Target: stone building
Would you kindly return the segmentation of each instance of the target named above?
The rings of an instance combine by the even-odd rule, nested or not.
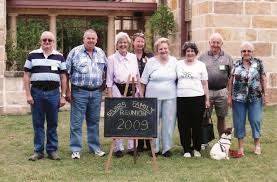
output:
[[[144,25],[157,6],[162,3],[168,4],[175,16],[177,24],[177,32],[170,37],[171,43],[171,53],[177,57],[181,57],[181,45],[188,40],[192,40],[196,42],[199,47],[201,52],[208,48],[208,39],[212,32],[217,32],[221,33],[224,39],[224,43],[223,48],[235,58],[240,56],[239,46],[241,42],[245,40],[250,41],[255,45],[255,55],[263,60],[267,74],[268,79],[267,94],[270,104],[277,104],[277,65],[275,64],[277,56],[277,0],[237,0],[233,1],[227,0],[116,0],[100,1],[82,0],[78,1],[68,0],[51,0],[45,1],[23,0],[0,0],[0,114],[13,113],[23,113],[29,111],[29,106],[26,105],[21,74],[6,71],[5,64],[5,45],[8,26],[13,37],[16,37],[16,21],[17,17],[23,14],[44,15],[48,16],[50,30],[56,34],[56,20],[61,16],[74,15],[91,16],[103,16],[107,18],[107,54],[111,54],[114,50],[113,44],[116,31],[124,29],[121,22],[126,21],[117,17],[124,17],[138,17],[143,19],[143,23],[138,23],[138,25]],[[128,30],[131,32],[136,30]]]

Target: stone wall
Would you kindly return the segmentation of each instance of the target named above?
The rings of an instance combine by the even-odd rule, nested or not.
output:
[[[242,41],[251,41],[255,47],[255,56],[261,58],[264,62],[265,67],[268,79],[268,91],[267,93],[270,103],[277,103],[277,46],[277,0],[238,0],[234,1],[226,0],[193,0],[192,9],[192,38],[198,45],[201,52],[207,49],[209,37],[213,32],[220,32],[224,39],[223,49],[224,49],[235,58],[240,57],[240,52],[239,48]]]

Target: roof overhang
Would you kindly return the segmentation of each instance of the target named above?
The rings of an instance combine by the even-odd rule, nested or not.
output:
[[[126,2],[119,2],[105,1],[107,2],[101,1],[96,1],[82,0],[78,1],[68,0],[48,0],[44,1],[34,0],[7,0],[7,5],[6,5],[8,10],[19,9],[53,9],[84,10],[95,10],[100,11],[98,10],[115,11],[139,11],[147,13],[147,12],[152,14],[157,8],[157,3],[148,3]]]

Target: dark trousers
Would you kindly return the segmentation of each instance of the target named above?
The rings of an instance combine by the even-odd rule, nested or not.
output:
[[[205,96],[200,96],[196,97],[178,97],[177,100],[177,107],[178,127],[180,136],[180,140],[184,150],[184,153],[188,152],[192,152],[192,150],[195,150],[200,151],[201,149],[201,125],[205,108]],[[193,145],[191,145],[191,140],[193,143]]]
[[[151,150],[150,141],[151,140],[143,139],[139,139],[138,142],[138,146],[137,147],[138,151],[143,151],[144,150],[144,146],[146,143],[146,150]]]

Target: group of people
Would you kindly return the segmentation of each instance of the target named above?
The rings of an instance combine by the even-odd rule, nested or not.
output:
[[[261,154],[260,137],[260,131],[262,116],[262,106],[265,102],[266,78],[262,61],[253,57],[254,46],[250,43],[245,41],[241,46],[241,54],[242,58],[235,62],[231,57],[222,50],[223,38],[219,33],[213,33],[209,41],[210,49],[197,58],[198,50],[197,45],[192,42],[187,42],[181,47],[185,59],[177,61],[175,57],[170,55],[169,48],[170,44],[168,38],[159,38],[154,45],[154,54],[145,52],[145,38],[143,33],[137,33],[132,36],[132,40],[126,32],[119,32],[115,38],[116,52],[107,58],[102,49],[96,46],[97,40],[97,34],[93,29],[84,31],[83,44],[72,49],[65,60],[62,55],[54,49],[55,39],[53,33],[46,31],[41,34],[41,48],[30,52],[24,66],[24,83],[27,101],[31,105],[34,134],[34,154],[28,159],[34,161],[44,158],[44,147],[45,133],[44,128],[45,118],[47,123],[46,136],[46,151],[50,159],[59,160],[57,127],[58,123],[58,110],[67,102],[71,103],[70,120],[70,146],[72,159],[79,159],[82,148],[82,124],[86,119],[87,129],[87,139],[89,151],[97,156],[101,157],[106,154],[101,148],[99,140],[99,126],[102,91],[107,87],[108,97],[136,96],[141,97],[155,97],[158,101],[158,136],[153,143],[155,155],[172,156],[173,138],[177,118],[181,144],[184,152],[184,157],[201,157],[201,125],[205,108],[209,108],[211,112],[215,108],[217,119],[217,128],[220,136],[225,130],[225,118],[228,112],[228,105],[232,106],[235,134],[240,145],[236,155],[244,156],[243,139],[245,135],[245,129],[246,115],[248,114],[254,140],[256,154]],[[139,140],[137,144],[130,140],[127,147],[127,154],[134,155],[135,149],[139,151],[150,150],[149,140]],[[114,149],[114,155],[119,158],[124,156],[124,143],[123,139],[117,139]],[[129,88],[124,96],[126,83],[133,79],[137,84],[135,89]]]

